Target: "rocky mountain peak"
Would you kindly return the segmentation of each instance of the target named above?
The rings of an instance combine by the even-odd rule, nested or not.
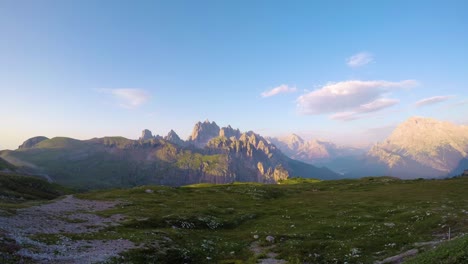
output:
[[[448,174],[456,168],[461,160],[467,158],[468,154],[468,128],[448,122],[441,121],[430,118],[417,117],[413,117],[400,124],[386,140],[373,146],[367,156],[374,158],[392,170],[398,170],[401,174],[415,175],[424,168],[425,177],[433,177],[442,176]]]
[[[169,133],[163,138],[166,140],[170,142],[175,144],[182,145],[185,143],[177,134],[174,130],[171,129]]]
[[[218,136],[220,132],[220,128],[215,122],[211,122],[211,123],[207,120],[202,123],[200,122],[196,123],[193,129],[191,136],[189,137],[189,141],[198,147],[204,147],[208,142],[211,139]]]
[[[284,138],[284,142],[288,147],[289,148],[293,150],[296,150],[302,147],[304,144],[305,143],[303,139],[299,136],[295,134],[292,134]]]
[[[149,140],[154,138],[151,131],[147,129],[144,129],[141,134],[141,138],[140,136],[139,140],[144,141]]]
[[[45,140],[48,140],[48,138],[43,136],[38,136],[29,139],[23,142],[24,143],[17,148],[20,149],[28,149],[33,147],[37,144]]]
[[[395,145],[405,149],[409,149],[413,152],[430,152],[445,145],[449,145],[461,152],[465,152],[465,148],[468,143],[468,130],[462,126],[459,126],[449,122],[436,120],[431,118],[416,117],[412,117],[399,125],[393,132],[380,146],[386,146]]]

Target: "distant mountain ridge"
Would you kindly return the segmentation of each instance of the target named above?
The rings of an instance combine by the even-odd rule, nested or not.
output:
[[[324,160],[331,159],[342,156],[359,155],[365,152],[361,149],[349,147],[338,146],[331,142],[323,141],[315,139],[308,141],[303,140],[301,137],[295,134],[290,135],[285,137],[274,138],[276,137],[268,137],[267,139],[271,142],[278,146],[284,153],[288,154],[292,158],[304,161],[313,163],[319,160]]]
[[[325,179],[387,175],[402,178],[432,178],[458,175],[468,168],[468,127],[427,118],[415,117],[401,123],[386,140],[375,145],[366,153],[362,150],[337,146],[330,142],[315,140],[306,141],[294,134],[283,138],[265,138],[253,131],[242,132],[229,126],[220,127],[214,122],[207,121],[197,123],[188,139],[184,141],[172,130],[164,137],[158,135],[154,136],[150,130],[144,130],[139,140],[133,140],[121,137],[108,137],[83,140],[60,137],[49,139],[45,137],[35,137],[27,140],[15,151],[8,150],[0,151],[0,167],[23,172],[29,174],[42,175],[48,179],[67,185],[90,189],[95,188],[122,187],[146,184],[181,185],[204,182],[211,183],[229,183],[235,181],[246,181],[271,183],[295,176]],[[341,174],[333,173],[328,167]],[[323,166],[328,168],[320,168],[314,166]]]
[[[278,147],[285,154],[294,159],[320,166],[324,166],[341,173],[347,172],[347,164],[355,162],[356,159],[361,159],[365,152],[363,149],[339,146],[331,142],[323,141],[315,139],[314,140],[306,141],[296,134],[292,134],[285,137],[268,137],[267,139]]]
[[[294,134],[279,138],[268,138],[269,142],[273,143],[287,155],[292,158],[316,165],[325,166],[348,177],[354,178],[368,176],[385,175],[403,178],[436,178],[459,175],[468,167],[468,127],[456,125],[452,123],[423,117],[413,117],[400,124],[386,140],[376,144],[367,152],[361,149],[341,147],[329,142],[317,140],[306,141]]]
[[[251,131],[244,133],[230,127],[219,128],[215,122],[206,121],[197,123],[189,140],[183,141],[172,129],[166,137],[155,136],[148,130],[144,130],[139,140],[133,140],[120,137],[108,137],[83,140],[60,137],[49,139],[27,140],[27,146],[14,151],[0,151],[0,157],[12,164],[28,171],[47,176],[52,180],[65,185],[88,189],[132,186],[146,184],[183,185],[203,182],[214,183],[228,183],[236,181],[245,181],[271,183],[294,176],[328,179],[339,178],[337,174],[325,168],[318,168],[289,158],[267,140]]]

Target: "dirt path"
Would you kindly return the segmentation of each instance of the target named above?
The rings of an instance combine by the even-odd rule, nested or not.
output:
[[[105,210],[117,206],[117,202],[94,201],[78,199],[71,195],[48,204],[17,210],[16,215],[10,216],[0,216],[0,229],[4,230],[7,237],[14,240],[22,248],[16,253],[21,256],[30,258],[40,263],[93,263],[107,260],[111,257],[116,256],[121,252],[136,247],[131,241],[123,239],[115,240],[71,240],[64,236],[60,237],[56,243],[50,245],[33,239],[34,235],[49,234],[72,233],[76,234],[96,232],[106,227],[118,225],[125,218],[121,215],[114,215],[108,218],[104,218],[96,215],[95,212]]]
[[[284,260],[275,258],[279,255],[278,254],[271,251],[273,249],[274,245],[273,245],[266,247],[261,246],[259,242],[257,241],[256,241],[251,244],[250,248],[253,253],[257,256],[263,255],[264,257],[260,258],[257,263],[262,264],[283,264],[288,263]]]

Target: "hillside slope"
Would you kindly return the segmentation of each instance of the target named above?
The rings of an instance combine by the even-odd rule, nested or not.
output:
[[[3,171],[15,171],[17,168],[13,165],[5,160],[1,158],[0,159],[0,172]]]
[[[36,177],[12,174],[5,174],[0,172],[0,203],[16,203],[31,200],[46,200],[53,199],[70,192],[71,191],[59,185],[47,182],[43,179]]]

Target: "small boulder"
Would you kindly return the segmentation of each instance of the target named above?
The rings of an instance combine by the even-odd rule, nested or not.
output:
[[[148,193],[153,193],[154,191],[150,189],[146,189],[145,192]]]
[[[266,241],[270,243],[274,243],[275,239],[273,236],[267,236],[266,239]]]

